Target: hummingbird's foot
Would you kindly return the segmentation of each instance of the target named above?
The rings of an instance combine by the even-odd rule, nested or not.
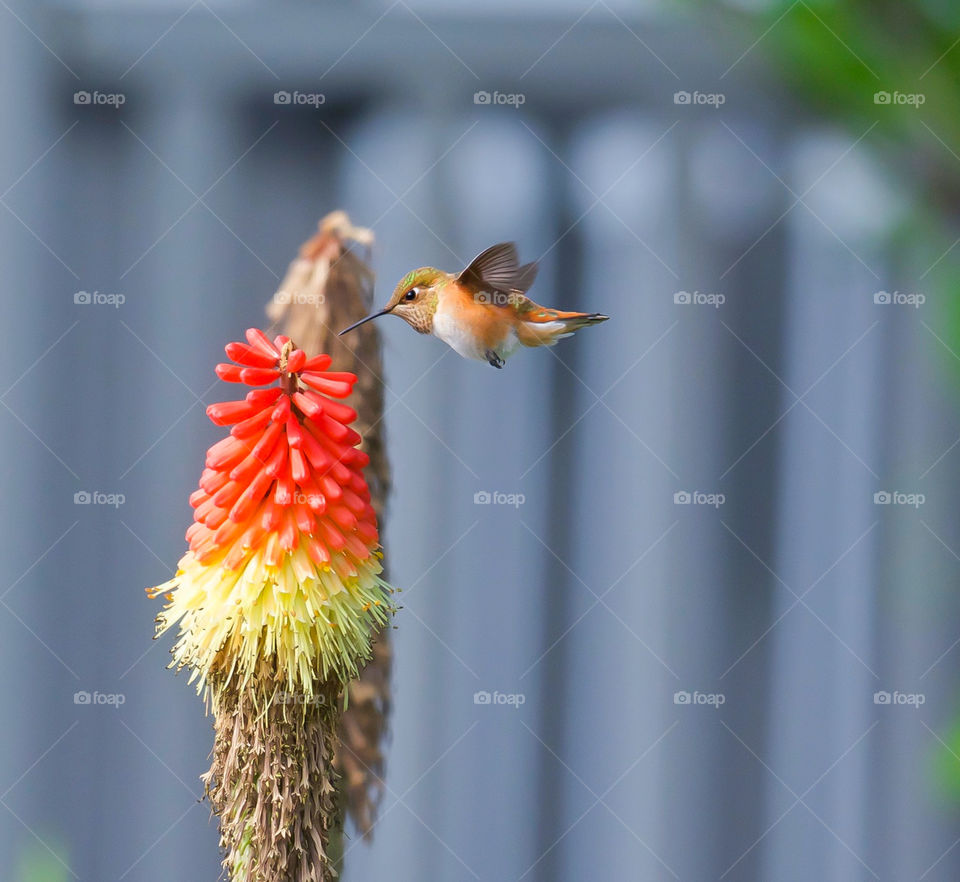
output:
[[[486,350],[485,355],[488,362],[490,364],[496,368],[500,369],[504,366],[505,362],[494,350]]]

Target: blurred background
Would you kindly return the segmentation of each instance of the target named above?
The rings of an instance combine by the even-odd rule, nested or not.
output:
[[[0,600],[0,878],[24,881],[217,879],[217,826],[199,797],[213,732],[192,687],[165,669],[171,638],[151,642],[156,609],[142,590],[169,578],[181,553],[204,450],[219,436],[203,407],[232,396],[212,374],[224,344],[256,324],[298,247],[336,207],[376,233],[377,304],[409,268],[429,264],[456,271],[489,244],[515,239],[523,259],[542,262],[533,297],[546,305],[608,313],[612,320],[548,350],[519,353],[502,372],[472,362],[384,317],[388,444],[396,481],[384,531],[392,581],[405,589],[395,624],[394,701],[385,793],[372,843],[348,840],[344,879],[447,880],[955,880],[960,872],[960,596],[960,527],[955,490],[960,464],[958,257],[960,8],[940,2],[501,2],[264,3],[199,0],[36,2],[0,0],[0,249],[5,327],[0,366],[3,491]]]

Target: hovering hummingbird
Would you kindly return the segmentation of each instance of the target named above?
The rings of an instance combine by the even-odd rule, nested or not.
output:
[[[529,347],[551,345],[582,327],[607,320],[608,316],[598,313],[568,312],[542,307],[525,296],[537,273],[536,262],[520,266],[514,243],[500,243],[482,252],[461,273],[453,274],[431,267],[422,267],[407,274],[396,287],[386,307],[346,328],[341,335],[374,318],[390,313],[400,316],[418,333],[435,335],[464,357],[485,361],[497,368],[502,368],[506,360],[521,345]]]

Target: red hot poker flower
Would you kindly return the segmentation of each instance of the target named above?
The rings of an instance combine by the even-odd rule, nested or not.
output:
[[[185,534],[190,548],[180,563],[176,578],[152,591],[167,593],[169,603],[157,620],[160,633],[180,621],[179,641],[173,650],[175,666],[192,666],[202,685],[215,670],[248,678],[262,657],[273,656],[288,685],[310,691],[312,680],[334,671],[346,679],[354,675],[359,661],[369,655],[370,633],[387,621],[389,586],[381,580],[376,519],[362,471],[369,458],[355,446],[362,439],[350,426],[357,413],[339,400],[349,395],[356,380],[355,374],[329,371],[329,355],[308,356],[283,335],[270,341],[261,330],[248,329],[245,342],[229,343],[225,351],[234,363],[217,364],[216,373],[223,380],[255,387],[243,399],[210,405],[206,413],[216,425],[232,427],[228,436],[210,447],[198,489],[190,497],[195,522]]]

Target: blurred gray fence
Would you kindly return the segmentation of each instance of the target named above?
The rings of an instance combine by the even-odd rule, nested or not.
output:
[[[378,303],[406,270],[425,263],[455,269],[492,242],[517,239],[523,259],[542,259],[534,297],[550,305],[608,312],[612,320],[548,351],[519,354],[502,373],[469,362],[385,317],[389,440],[396,481],[384,542],[404,608],[396,618],[396,691],[386,795],[372,846],[350,842],[345,879],[624,880],[956,879],[956,812],[937,796],[930,765],[955,711],[958,523],[948,484],[957,477],[957,420],[933,301],[918,309],[874,302],[876,292],[914,287],[925,269],[891,257],[890,238],[907,210],[872,157],[873,134],[799,122],[796,102],[774,89],[749,34],[601,2],[585,8],[474,13],[414,5],[216,4],[189,5],[0,4],[0,87],[8,133],[0,142],[0,245],[6,324],[0,421],[6,501],[0,538],[8,573],[0,592],[0,693],[9,721],[0,731],[0,868],[12,880],[33,860],[78,880],[216,879],[216,826],[198,797],[212,732],[190,687],[164,670],[169,639],[151,644],[153,605],[141,588],[168,578],[179,556],[204,449],[217,437],[202,408],[231,394],[212,375],[223,344],[257,323],[288,261],[321,215],[338,206],[377,232]],[[875,492],[924,493],[924,507],[874,505]],[[683,90],[725,95],[722,107],[673,103]],[[875,704],[874,692],[924,695],[922,707]],[[74,504],[74,493],[123,494],[123,504]],[[79,692],[122,696],[122,706],[74,704]],[[513,494],[513,504],[477,504],[481,492]],[[297,104],[293,93],[324,95],[321,105]],[[497,105],[494,93],[523,96],[523,105]],[[74,302],[79,291],[116,304]]]

